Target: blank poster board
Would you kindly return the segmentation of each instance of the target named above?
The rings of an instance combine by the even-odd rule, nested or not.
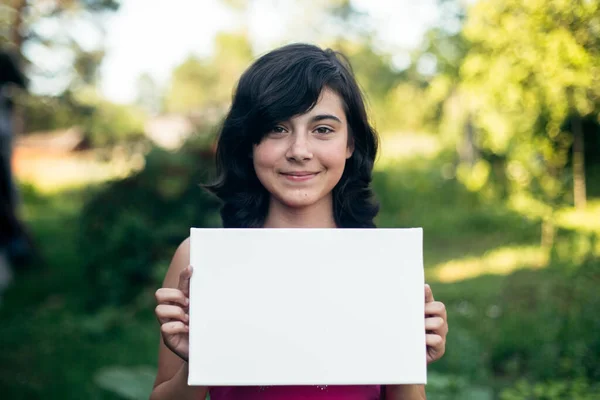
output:
[[[422,229],[192,229],[190,262],[194,269],[190,284],[190,325],[189,384],[206,386],[267,385],[307,385],[426,384],[426,353],[424,319],[424,277],[422,251]]]

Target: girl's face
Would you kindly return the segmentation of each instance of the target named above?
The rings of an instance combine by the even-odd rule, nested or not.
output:
[[[314,108],[305,114],[299,115],[278,124],[253,148],[253,162],[256,175],[264,187],[270,192],[272,199],[286,206],[295,208],[311,206],[325,200],[330,200],[332,190],[342,177],[346,160],[352,155],[353,147],[350,143],[346,118],[340,96],[325,87]]]

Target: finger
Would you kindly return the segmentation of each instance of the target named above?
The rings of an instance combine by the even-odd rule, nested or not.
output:
[[[441,351],[443,348],[443,339],[440,335],[434,334],[426,334],[426,346],[431,347],[437,351]]]
[[[434,301],[433,293],[429,284],[425,284],[425,303],[429,303]]]
[[[437,302],[433,301],[435,302],[426,303],[424,309],[426,315],[433,316],[437,316],[441,317],[445,320],[447,319],[446,308],[444,303],[440,302]]]
[[[161,332],[166,335],[172,335],[185,333],[189,332],[189,326],[179,321],[174,321],[172,322],[168,322],[164,324],[161,325]]]
[[[156,291],[155,296],[158,304],[177,304],[186,307],[189,305],[189,300],[184,294],[181,290],[172,288],[161,288]]]
[[[178,287],[183,293],[186,297],[189,297],[189,292],[190,280],[192,273],[192,267],[193,266],[189,265],[180,273],[179,283]]]
[[[155,313],[161,324],[163,324],[175,320],[183,322],[187,324],[189,321],[189,317],[187,313],[180,307],[171,305],[160,304],[155,308]]]
[[[434,332],[440,330],[444,327],[445,323],[444,319],[440,317],[433,317],[429,318],[425,318],[425,330],[430,331]],[[440,332],[435,332],[438,333],[442,333]]]

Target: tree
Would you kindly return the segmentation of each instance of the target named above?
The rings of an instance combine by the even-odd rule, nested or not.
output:
[[[191,56],[180,65],[174,69],[169,87],[165,96],[165,107],[168,112],[188,113],[210,109],[222,111],[230,104],[234,86],[244,69],[249,65],[253,58],[252,47],[245,33],[222,33],[216,36],[215,45],[215,54],[209,58],[203,59]]]
[[[13,48],[26,64],[29,77],[35,79],[46,80],[46,84],[52,83],[54,93],[59,93],[76,84],[94,84],[97,77],[97,67],[104,56],[103,43],[104,34],[103,25],[106,15],[119,9],[119,0],[45,0],[39,1],[17,0],[9,0],[6,6],[7,24],[7,36],[0,39],[0,45]],[[85,37],[96,37],[96,41],[86,42],[81,39]],[[47,62],[49,54],[53,54],[54,65]],[[87,35],[80,35],[83,31]]]
[[[585,184],[582,131],[579,127],[581,118],[600,115],[600,76],[597,72],[600,65],[600,4],[596,1],[578,0],[574,1],[558,0],[550,2],[539,0],[484,0],[477,3],[470,9],[464,30],[465,37],[473,44],[461,67],[461,87],[468,95],[475,112],[473,121],[478,133],[478,144],[491,154],[507,158],[506,171],[511,183],[512,191],[540,202],[537,208],[546,209],[545,218],[550,224],[553,209],[566,200],[565,184],[568,180],[566,175],[570,148],[573,152],[574,203],[579,207],[585,205]]]
[[[437,0],[440,17],[432,27],[426,31],[421,46],[412,53],[412,62],[403,74],[406,80],[421,88],[419,99],[423,105],[423,109],[420,114],[421,119],[420,125],[427,130],[437,132],[445,140],[453,143],[456,147],[460,162],[470,166],[476,165],[477,159],[477,151],[473,132],[470,121],[470,112],[467,99],[460,87],[460,67],[470,48],[470,43],[464,35],[462,29],[466,15],[466,6],[464,0]],[[473,189],[478,189],[479,185],[468,184]]]

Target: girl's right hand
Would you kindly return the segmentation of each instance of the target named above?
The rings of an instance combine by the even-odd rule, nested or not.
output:
[[[155,313],[161,326],[161,333],[163,341],[170,350],[185,361],[188,361],[189,355],[189,294],[190,278],[192,274],[192,267],[189,266],[180,273],[178,288],[162,288],[158,289],[155,295],[158,304],[155,310]]]

